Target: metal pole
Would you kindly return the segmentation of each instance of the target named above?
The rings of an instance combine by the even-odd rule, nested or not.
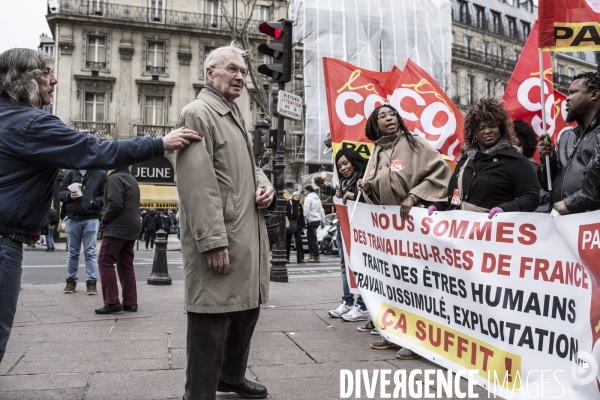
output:
[[[541,102],[543,134],[545,135],[547,134],[546,115],[545,105],[544,86],[545,86],[544,79],[543,53],[543,52],[540,49],[539,54],[540,82]],[[545,158],[546,171],[548,183],[547,182],[548,191],[551,192],[552,190],[552,183],[550,167],[550,159],[548,154]]]
[[[276,209],[275,213],[278,218],[280,230],[280,241],[273,246],[272,252],[271,263],[270,280],[276,282],[288,282],[288,277],[286,253],[286,236],[285,219],[286,201],[283,194],[284,188],[284,170],[285,166],[284,161],[285,139],[284,122],[284,118],[280,113],[277,120],[278,121],[277,132],[277,146],[274,167],[274,171],[276,198]],[[285,83],[279,83],[279,90],[285,90]]]

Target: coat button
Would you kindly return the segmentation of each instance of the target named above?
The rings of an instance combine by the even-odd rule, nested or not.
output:
[[[383,168],[381,166],[377,169],[381,170]]]
[[[389,164],[386,164],[386,168],[389,168]]]
[[[495,158],[494,157],[493,162],[497,162],[498,160],[499,159]]]

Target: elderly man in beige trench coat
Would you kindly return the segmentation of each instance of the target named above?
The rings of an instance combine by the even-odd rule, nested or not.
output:
[[[180,220],[185,286],[185,305],[188,319],[187,342],[187,368],[184,400],[216,399],[216,392],[234,392],[246,398],[265,398],[268,391],[263,385],[247,380],[245,376],[251,338],[259,315],[260,304],[268,300],[269,268],[269,244],[265,222],[261,211],[273,203],[274,189],[262,170],[255,166],[250,137],[245,129],[244,118],[234,100],[242,94],[247,73],[242,50],[233,45],[215,49],[207,58],[204,66],[208,84],[196,99],[183,109],[177,125],[195,129],[204,139],[178,153],[176,160],[177,186],[180,197]]]

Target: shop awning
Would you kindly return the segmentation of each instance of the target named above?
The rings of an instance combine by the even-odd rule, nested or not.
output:
[[[146,185],[139,185],[140,191],[140,205],[142,209],[147,209],[151,207],[158,209],[178,209],[178,195],[176,186]]]

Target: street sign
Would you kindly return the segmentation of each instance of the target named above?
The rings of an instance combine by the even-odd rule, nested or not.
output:
[[[302,113],[303,109],[302,104],[302,98],[289,92],[284,91],[280,90],[278,95],[277,110],[278,113],[285,118],[296,120],[302,120]]]

